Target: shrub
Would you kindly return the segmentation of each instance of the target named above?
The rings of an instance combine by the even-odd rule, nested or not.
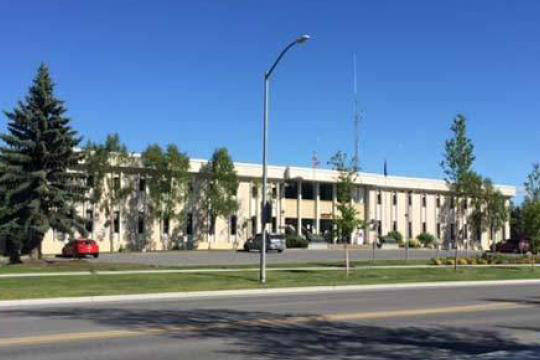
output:
[[[409,248],[420,248],[422,246],[420,242],[416,239],[414,238],[409,240],[409,245],[408,243]]]
[[[392,231],[388,233],[386,237],[396,240],[394,241],[400,245],[403,245],[404,243],[402,234],[398,231]]]
[[[437,244],[437,240],[435,236],[429,233],[420,233],[422,234],[418,235],[416,239],[425,247],[431,247],[436,245]]]
[[[467,259],[465,258],[458,258],[457,263],[459,265],[467,265],[468,263]]]
[[[288,235],[286,238],[286,247],[289,248],[305,248],[308,246],[309,242],[304,238],[300,236],[296,235]]]
[[[454,265],[454,259],[452,259],[448,258],[447,260],[446,258],[445,265]]]
[[[433,265],[442,265],[443,263],[443,261],[439,258],[431,258],[430,260],[430,264]]]

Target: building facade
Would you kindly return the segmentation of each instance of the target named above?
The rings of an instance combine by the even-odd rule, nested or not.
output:
[[[240,181],[237,193],[238,211],[228,219],[218,218],[209,226],[195,200],[178,205],[183,208],[183,221],[154,221],[148,215],[148,198],[147,179],[142,168],[130,168],[118,175],[114,182],[120,183],[131,182],[133,186],[133,194],[115,208],[108,218],[97,205],[87,203],[79,205],[79,210],[86,219],[89,237],[97,241],[102,252],[129,250],[140,251],[154,251],[176,249],[241,249],[248,238],[261,231],[261,187],[262,167],[257,164],[235,163],[235,168]],[[359,173],[353,198],[353,202],[362,218],[372,224],[366,229],[359,229],[350,240],[354,244],[369,244],[391,231],[399,231],[405,239],[414,238],[424,232],[431,233],[441,240],[443,246],[453,246],[459,231],[471,248],[486,249],[494,242],[510,237],[509,221],[497,233],[489,231],[474,235],[467,223],[467,215],[472,210],[465,206],[459,219],[445,182],[441,180],[388,176],[368,173]],[[273,232],[293,231],[300,235],[310,232],[322,235],[330,242],[340,241],[334,235],[332,219],[336,216],[336,185],[339,173],[334,170],[276,166],[268,166],[269,196],[272,205],[272,220],[269,226]],[[51,230],[46,234],[42,246],[43,254],[59,254],[65,243],[69,240],[66,235]],[[497,186],[505,197],[507,205],[516,192],[515,186]],[[206,160],[190,160],[190,172],[197,174]],[[190,188],[197,190],[195,182]]]

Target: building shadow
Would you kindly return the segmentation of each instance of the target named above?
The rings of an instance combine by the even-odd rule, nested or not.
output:
[[[314,315],[282,314],[263,312],[231,310],[227,309],[161,310],[111,307],[87,309],[69,308],[16,310],[2,312],[14,316],[29,316],[43,318],[92,322],[98,325],[134,330],[152,328],[165,329],[162,335],[179,340],[218,339],[225,341],[228,345],[221,352],[222,358],[240,356],[271,360],[294,359],[404,359],[410,360],[441,359],[501,359],[514,358],[503,354],[519,353],[519,360],[538,359],[540,355],[540,346],[524,344],[494,331],[442,326],[407,326],[368,322],[327,321]],[[497,357],[482,357],[489,353],[502,354]]]

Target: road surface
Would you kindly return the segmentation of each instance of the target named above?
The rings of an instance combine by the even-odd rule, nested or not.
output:
[[[0,311],[0,359],[20,360],[25,359],[53,360],[92,359],[158,360],[163,359],[265,359],[269,360],[298,359],[510,359],[540,359],[540,290],[538,286],[513,286],[370,291],[339,293],[208,298],[183,301],[120,303],[30,308],[13,308]]]
[[[102,253],[98,259],[88,259],[89,261],[154,265],[159,266],[202,266],[225,265],[253,265],[259,263],[260,253],[255,251],[251,252],[237,251],[176,251],[172,252],[130,253],[116,253],[112,254]],[[344,261],[344,250],[317,250],[289,249],[282,253],[268,252],[267,257],[267,264],[273,264]],[[376,259],[383,260],[399,260],[405,258],[405,250],[376,250]],[[410,249],[408,259],[429,259],[437,255],[437,250],[415,249]],[[371,260],[372,250],[350,250],[351,260]],[[441,251],[439,256],[454,256],[454,251]],[[469,255],[474,254],[470,250]]]

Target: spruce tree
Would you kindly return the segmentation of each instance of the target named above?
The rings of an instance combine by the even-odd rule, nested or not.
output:
[[[67,110],[63,102],[54,96],[54,85],[47,66],[42,64],[39,69],[27,96],[10,112],[4,112],[8,119],[7,133],[0,136],[4,143],[0,148],[0,161],[4,169],[0,181],[0,188],[4,194],[3,209],[3,219],[0,230],[5,236],[11,262],[20,262],[20,254],[27,254],[39,248],[46,232],[51,229],[70,234],[77,230],[85,235],[83,219],[76,214],[75,205],[83,200],[85,190],[81,174],[75,171],[82,156],[75,149],[81,140],[70,126],[71,120],[65,115]]]

